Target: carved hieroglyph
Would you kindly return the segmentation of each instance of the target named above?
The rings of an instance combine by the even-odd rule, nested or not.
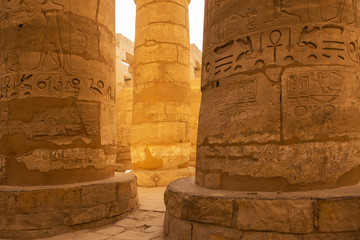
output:
[[[190,73],[188,7],[189,0],[166,1],[146,0],[137,0],[137,14],[135,50],[134,87],[133,119],[131,156],[134,169],[173,169],[186,167],[189,161],[191,149],[189,124],[191,116],[190,100],[191,96]]]
[[[205,35],[202,83],[202,101],[200,113],[196,180],[199,185],[213,188],[267,190],[292,190],[326,188],[355,184],[360,180],[360,144],[359,140],[360,128],[360,53],[359,6],[358,1],[346,0],[293,1],[267,0],[242,1],[236,0],[208,0],[205,9]]]
[[[98,179],[95,171],[102,171],[101,177],[112,176],[115,159],[116,132],[115,107],[115,59],[114,12],[115,0],[13,0],[0,2],[0,138],[1,144],[0,153],[4,155],[8,173],[6,181],[10,184],[15,177],[21,178],[22,172],[35,173],[44,177],[57,171],[78,170],[69,174],[69,179],[85,180]],[[29,184],[26,179],[16,180],[20,184]],[[91,174],[86,172],[92,170]]]

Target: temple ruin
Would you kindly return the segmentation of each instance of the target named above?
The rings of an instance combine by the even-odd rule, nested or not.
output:
[[[54,239],[75,239],[81,231],[109,226],[81,239],[177,240],[360,240],[360,66],[360,4],[354,0],[283,1],[279,0],[205,0],[205,10],[203,54],[189,39],[189,0],[136,0],[136,37],[134,42],[115,32],[115,0],[0,0],[0,239],[27,239],[44,238],[63,233],[70,235]],[[144,188],[147,192],[163,190],[166,206],[139,209],[139,197]]]
[[[158,1],[136,0],[136,24],[134,54],[134,83],[131,140],[131,157],[133,172],[137,176],[139,185],[148,187],[165,186],[176,179],[193,175],[193,168],[188,168],[191,154],[190,130],[191,108],[190,56],[189,24],[188,9],[189,0],[177,1]]]
[[[197,147],[196,177],[178,180],[170,184],[165,195],[167,210],[165,221],[165,239],[310,239],[360,239],[360,197],[359,112],[359,56],[358,52],[359,22],[359,5],[357,1],[338,1],[332,0],[310,1],[270,1],[208,0],[205,4],[205,15],[202,84],[202,96]]]
[[[117,101],[117,131],[118,149],[116,165],[116,170],[122,172],[131,170],[132,168],[130,149],[131,143],[132,114],[133,100],[133,78],[134,56],[134,43],[129,39],[120,34],[116,34],[117,42],[116,48],[117,50]],[[191,90],[191,108],[190,131],[191,153],[189,165],[195,168],[196,152],[196,146],[199,114],[201,98],[201,72],[202,54],[195,44],[190,44],[190,68]]]
[[[133,174],[114,173],[117,147],[116,137],[115,78],[115,0],[94,1],[82,0],[61,0],[55,1],[15,0],[13,1],[0,1],[1,44],[0,51],[0,119],[1,144],[0,152],[0,238],[33,238],[46,237],[63,232],[103,225],[119,220],[136,209],[138,204],[136,178]]]

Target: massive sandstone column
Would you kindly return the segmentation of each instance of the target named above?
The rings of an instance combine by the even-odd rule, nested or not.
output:
[[[0,237],[28,238],[48,235],[81,227],[85,223],[101,224],[102,219],[107,224],[135,206],[136,201],[130,204],[120,202],[129,199],[128,195],[119,196],[120,191],[128,191],[131,182],[135,191],[136,185],[134,177],[127,175],[114,175],[114,166],[116,155],[115,72],[115,59],[114,14],[115,0],[13,0],[0,2],[0,177],[1,184],[6,186],[0,186]]]
[[[146,186],[155,186],[166,185],[173,180],[180,177],[187,176],[191,174],[187,167],[189,162],[191,149],[189,124],[191,116],[190,56],[188,10],[189,0],[168,0],[164,1],[148,0],[136,0],[137,9],[135,47],[134,56],[135,60],[134,73],[134,87],[133,120],[131,154],[133,167],[138,178],[139,185]]]
[[[237,239],[241,235],[243,239],[360,239],[360,217],[360,140],[360,64],[360,21],[358,1],[344,0],[295,1],[265,0],[246,1],[242,0],[208,0],[205,7],[205,19],[202,88],[202,100],[200,113],[197,158],[196,185],[189,179],[175,182],[170,185],[166,194],[167,213],[166,232],[168,239],[175,239],[181,230],[185,239],[207,239],[214,238]],[[205,223],[219,226],[208,227]]]
[[[204,67],[202,82],[203,96],[200,116],[198,145],[197,172],[196,182],[201,186],[237,190],[288,190],[321,189],[356,184],[360,178],[360,124],[360,107],[359,51],[358,40],[359,34],[357,12],[358,5],[349,1],[322,0],[301,2],[254,1],[250,2],[240,1],[235,4],[229,1],[218,6],[212,0],[207,4],[205,36]],[[235,12],[240,10],[247,17],[242,18]],[[230,18],[224,16],[231,11]]]

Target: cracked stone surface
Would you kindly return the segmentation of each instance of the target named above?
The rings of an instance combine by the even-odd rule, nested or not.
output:
[[[140,208],[136,211],[125,218],[113,224],[98,228],[90,229],[85,229],[77,231],[54,236],[49,238],[43,238],[37,240],[66,240],[70,239],[75,240],[163,240],[163,224],[165,212],[164,197],[163,199],[165,188],[163,187],[161,188],[138,188],[140,200]]]
[[[300,191],[335,188],[357,184],[360,178],[359,143],[359,88],[359,58],[354,56],[354,40],[359,34],[358,21],[359,7],[351,1],[344,1],[338,6],[335,0],[307,1],[294,1],[288,2],[265,0],[244,1],[230,0],[226,1],[208,0],[205,5],[204,40],[202,82],[202,98],[199,119],[196,184],[207,188],[243,191]]]
[[[190,56],[188,1],[158,1],[136,0],[136,37],[134,53],[134,78],[133,107],[131,137],[131,156],[133,169],[138,178],[138,185],[143,187],[166,186],[175,179],[191,176],[191,171],[183,171],[189,164],[191,152],[190,130],[191,114],[191,89]],[[174,170],[171,174],[166,175],[156,170]],[[176,174],[178,169],[181,174]]]

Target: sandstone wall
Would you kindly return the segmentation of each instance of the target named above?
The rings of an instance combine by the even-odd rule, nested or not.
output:
[[[113,167],[116,156],[115,77],[114,0],[89,1],[85,0],[50,0],[46,1],[24,0],[1,1],[0,6],[0,129],[0,170],[3,183],[17,185],[36,185],[69,183],[101,179],[113,176]],[[6,170],[6,178],[2,175]]]
[[[116,169],[119,171],[124,171],[132,168],[130,156],[130,151],[132,112],[132,105],[133,97],[132,93],[133,79],[132,71],[134,62],[134,44],[128,39],[120,34],[117,34],[117,95],[117,101],[118,147],[117,162]],[[202,54],[195,44],[190,44],[190,75],[192,79],[191,82],[191,120],[190,124],[191,154],[191,164],[195,166],[196,150],[197,126],[201,96],[200,89],[201,60]],[[128,81],[124,81],[125,78]]]
[[[197,167],[197,183],[205,187],[239,190],[293,190],[327,188],[356,184],[360,180],[359,123],[360,118],[359,77],[359,6],[357,2],[348,0],[292,1],[276,1],[264,0],[246,1],[230,0],[222,1],[210,0],[206,2],[202,87],[203,91],[199,127]]]
[[[190,56],[188,11],[187,9],[188,1],[153,1],[137,0],[136,38],[135,45],[134,90],[133,119],[131,154],[134,169],[173,169],[186,167],[190,159],[190,153],[191,149],[189,125],[191,115],[190,102]]]

